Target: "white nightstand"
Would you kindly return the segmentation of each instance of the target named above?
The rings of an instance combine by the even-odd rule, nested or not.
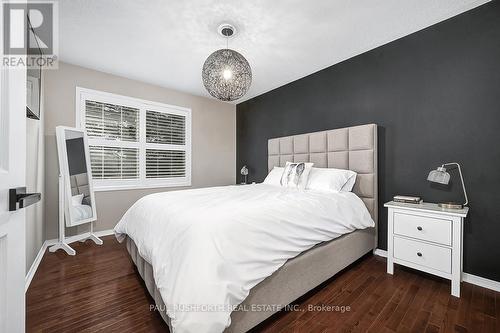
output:
[[[463,223],[468,211],[468,207],[458,210],[442,209],[437,204],[423,203],[419,205],[398,203],[391,201],[383,205],[388,208],[388,239],[387,262],[387,273],[392,274],[394,263],[400,264],[451,280],[451,294],[460,298],[460,283],[462,279],[463,235]]]

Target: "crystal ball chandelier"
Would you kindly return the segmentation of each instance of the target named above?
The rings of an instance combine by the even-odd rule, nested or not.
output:
[[[252,73],[251,68],[247,60],[239,53],[228,48],[226,44],[226,48],[215,51],[207,58],[203,66],[202,75],[203,84],[211,96],[223,101],[233,101],[238,99],[245,95],[251,85],[252,79]],[[219,27],[219,33],[226,38],[228,44],[228,39],[234,35],[235,29],[232,25],[224,24]]]

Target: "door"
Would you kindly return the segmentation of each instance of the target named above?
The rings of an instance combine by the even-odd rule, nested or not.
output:
[[[25,186],[26,140],[26,69],[18,68],[1,68],[0,73],[0,332],[25,332],[25,296],[24,292],[25,276],[25,214],[24,209],[9,211],[9,188]],[[0,45],[0,58],[3,58],[3,39]],[[0,6],[0,17],[3,17],[2,6]],[[0,37],[4,32],[0,30]]]

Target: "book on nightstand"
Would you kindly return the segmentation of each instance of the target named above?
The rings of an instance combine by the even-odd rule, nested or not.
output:
[[[406,203],[415,204],[419,204],[423,202],[423,201],[420,197],[414,196],[407,196],[401,195],[397,195],[393,197],[393,201],[395,202]]]

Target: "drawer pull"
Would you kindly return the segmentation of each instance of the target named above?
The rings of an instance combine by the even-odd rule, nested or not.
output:
[[[417,256],[422,257],[422,253],[421,252],[417,252]]]
[[[422,231],[422,227],[420,225],[419,227],[418,225],[417,230]]]

